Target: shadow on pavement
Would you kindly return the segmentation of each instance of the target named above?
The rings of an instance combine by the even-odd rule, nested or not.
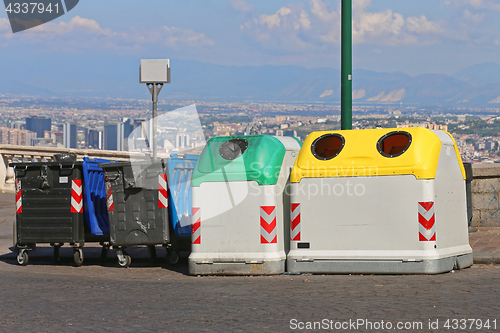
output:
[[[181,253],[181,257],[178,263],[174,265],[169,264],[166,259],[166,251],[161,247],[156,247],[157,259],[149,258],[147,247],[138,247],[127,247],[126,252],[132,257],[130,268],[141,267],[161,267],[184,275],[188,275],[188,259],[186,254]],[[48,245],[37,245],[36,250],[28,252],[28,265],[47,265],[70,266],[74,266],[73,257],[73,250],[71,246],[64,246],[60,248],[60,259],[55,263],[53,248]],[[101,253],[102,247],[98,246],[83,247],[83,252],[84,258],[82,266],[119,267],[117,257],[113,249],[109,249],[107,258],[101,259]],[[0,256],[0,261],[10,265],[18,265],[16,258],[17,254],[12,247],[9,247],[10,252]]]

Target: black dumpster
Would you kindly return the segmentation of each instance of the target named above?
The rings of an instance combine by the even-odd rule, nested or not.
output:
[[[117,254],[119,265],[123,267],[129,267],[131,260],[130,256],[124,251],[127,246],[144,245],[148,246],[152,258],[156,257],[155,245],[159,244],[167,246],[169,242],[169,229],[167,183],[167,173],[166,160],[158,160],[154,162],[150,161],[108,163],[99,165],[104,171],[109,221],[110,242]]]
[[[8,165],[14,168],[16,179],[16,219],[14,225],[14,249],[18,251],[17,260],[20,265],[26,265],[28,261],[28,251],[36,249],[36,243],[48,243],[54,247],[54,254],[56,261],[59,257],[59,248],[66,243],[72,246],[74,251],[74,261],[77,266],[81,265],[83,261],[84,229],[83,186],[82,162],[62,160],[57,162],[12,163]]]

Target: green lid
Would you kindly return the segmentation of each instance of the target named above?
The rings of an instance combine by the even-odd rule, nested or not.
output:
[[[209,140],[201,154],[193,174],[192,185],[198,187],[201,183],[206,182],[245,181],[255,181],[260,185],[276,185],[286,151],[285,147],[279,140],[272,136],[266,135],[253,135],[251,136],[237,136],[215,137]]]

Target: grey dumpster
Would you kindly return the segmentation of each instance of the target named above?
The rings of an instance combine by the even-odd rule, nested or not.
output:
[[[127,268],[131,262],[131,257],[124,251],[127,246],[144,245],[148,246],[151,256],[156,257],[155,245],[160,244],[166,246],[169,242],[167,178],[166,160],[159,160],[155,162],[147,161],[98,164],[104,170],[109,222],[110,242],[117,254],[119,265]]]

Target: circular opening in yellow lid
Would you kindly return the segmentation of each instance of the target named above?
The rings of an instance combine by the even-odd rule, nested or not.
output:
[[[381,155],[385,156],[390,158],[399,156],[406,152],[411,144],[412,138],[410,133],[403,131],[395,131],[387,134],[378,140],[377,145],[377,149]]]
[[[335,157],[340,153],[343,148],[345,144],[345,140],[343,136],[339,134],[325,134],[314,141],[311,147],[312,154],[319,160],[327,160],[331,159]]]

